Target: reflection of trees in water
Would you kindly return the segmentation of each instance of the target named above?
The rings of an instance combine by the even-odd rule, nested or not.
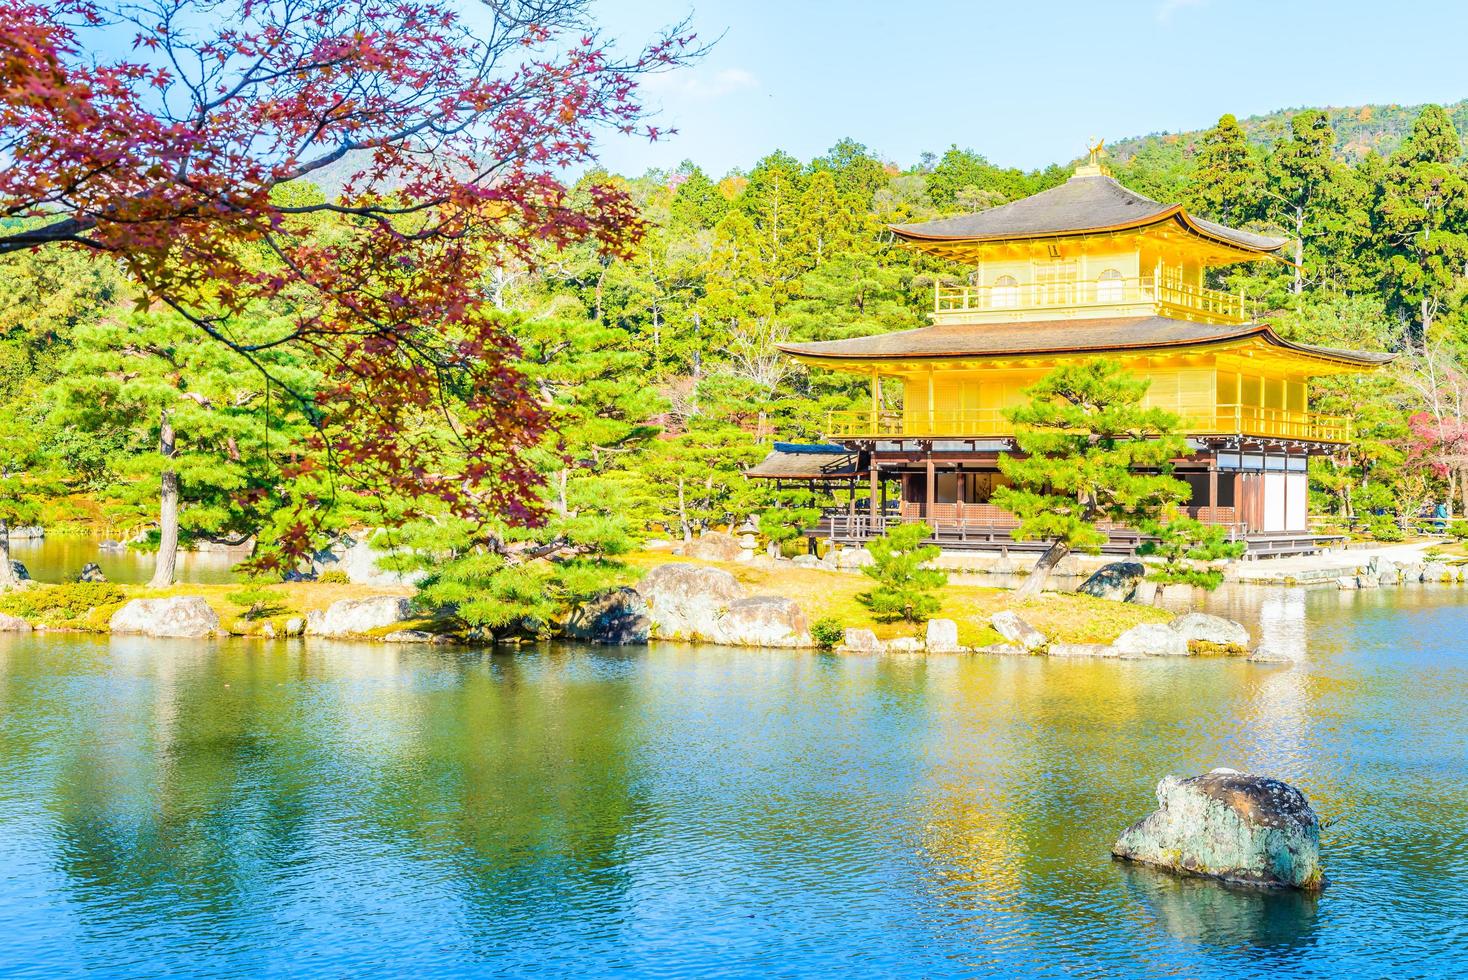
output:
[[[1246,948],[1282,954],[1288,957],[1268,964],[1256,962],[1251,964],[1262,969],[1288,967],[1291,960],[1309,953],[1316,943],[1318,896],[1296,891],[1230,887],[1205,879],[1184,877],[1142,866],[1117,862],[1116,867],[1131,896],[1147,908],[1169,935],[1184,942],[1231,949]]]
[[[456,893],[463,923],[502,933],[505,917],[573,905],[580,896],[619,888],[617,842],[634,806],[628,762],[627,687],[581,653],[499,656],[364,646],[229,646],[116,657],[110,676],[89,680],[111,693],[93,702],[26,704],[28,697],[7,684],[5,708],[76,719],[62,731],[43,731],[54,787],[36,789],[54,808],[56,863],[80,903],[104,916],[155,913],[159,930],[187,930],[192,942],[237,943],[243,922],[269,922],[279,903],[341,888],[367,888],[359,895],[332,894],[322,905],[372,901],[371,884],[393,890],[417,876],[439,900]],[[29,746],[10,740],[3,749],[11,761]]]

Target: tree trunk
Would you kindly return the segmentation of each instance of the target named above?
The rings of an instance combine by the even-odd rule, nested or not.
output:
[[[1069,547],[1064,541],[1054,541],[1041,556],[1025,580],[1016,591],[1014,598],[1021,601],[1038,594],[1043,590],[1053,569],[1071,552]]]
[[[1292,292],[1296,295],[1303,294],[1303,223],[1304,217],[1303,208],[1296,207],[1296,235],[1294,245],[1294,262]]]
[[[679,519],[684,542],[690,542],[692,538],[691,526],[688,521],[685,494],[685,481],[681,475],[678,479],[678,507]]]
[[[20,586],[20,580],[11,564],[9,538],[9,529],[8,522],[0,520],[0,590]]]
[[[167,588],[173,584],[176,569],[178,540],[179,481],[177,472],[171,468],[165,468],[161,475],[160,504],[160,537],[155,569],[149,585],[154,588]],[[161,417],[159,452],[166,462],[175,456],[175,437],[169,413],[165,410]]]

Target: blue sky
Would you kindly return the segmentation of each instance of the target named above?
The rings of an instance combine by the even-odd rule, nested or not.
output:
[[[1204,128],[1225,111],[1242,116],[1290,106],[1449,102],[1468,97],[1468,70],[1462,57],[1468,32],[1468,3],[1425,0],[1092,0],[837,2],[831,0],[699,0],[690,12],[702,37],[724,36],[702,64],[651,80],[646,101],[660,108],[659,122],[680,131],[662,143],[608,139],[601,158],[612,169],[631,174],[692,159],[717,176],[779,147],[807,160],[846,135],[865,143],[887,159],[909,165],[926,149],[940,152],[955,143],[978,150],[998,164],[1030,168],[1079,156],[1088,136],[1119,138],[1155,131]],[[598,17],[612,35],[631,41],[691,10],[677,0],[602,0]]]

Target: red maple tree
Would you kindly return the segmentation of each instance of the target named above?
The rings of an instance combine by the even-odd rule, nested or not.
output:
[[[625,192],[596,183],[573,196],[557,176],[592,160],[599,130],[657,137],[635,95],[640,76],[679,64],[697,53],[682,23],[629,56],[617,58],[590,22],[586,0],[501,0],[466,9],[422,0],[0,0],[0,252],[55,247],[85,248],[116,258],[151,302],[172,306],[208,338],[254,361],[263,349],[292,345],[327,367],[326,384],[306,394],[319,450],[298,467],[326,466],[359,492],[443,500],[459,517],[533,519],[535,474],[521,454],[539,435],[544,417],[513,365],[515,346],[481,298],[479,280],[495,262],[529,258],[534,244],[593,240],[610,253],[627,249],[643,228]],[[261,302],[292,311],[278,336],[242,342],[234,320]],[[282,185],[345,169],[349,176],[330,199],[288,192]],[[308,546],[315,501],[295,500],[301,516],[282,544],[296,554]]]

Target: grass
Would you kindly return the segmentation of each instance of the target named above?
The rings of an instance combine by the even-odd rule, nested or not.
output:
[[[198,596],[204,598],[219,617],[221,626],[231,633],[241,635],[262,634],[267,623],[280,635],[287,620],[313,610],[323,610],[340,599],[356,599],[379,595],[413,595],[411,587],[383,587],[337,583],[297,582],[273,584],[265,587],[280,597],[271,615],[255,620],[244,619],[249,607],[232,601],[228,596],[241,590],[240,584],[178,584],[165,589],[154,589],[138,585],[117,585],[125,597],[122,601],[100,606],[75,617],[45,622],[49,628],[105,631],[110,616],[127,600],[180,596]],[[16,600],[0,597],[0,612],[12,601],[18,601],[26,593],[14,593]],[[44,583],[38,583],[36,588],[48,588]],[[394,628],[410,628],[406,623]]]
[[[1024,603],[1012,604],[1013,591],[981,586],[949,584],[938,593],[943,605],[937,616],[956,621],[961,645],[982,646],[1004,642],[987,623],[993,613],[1009,607],[1054,641],[1072,643],[1109,643],[1125,630],[1142,623],[1170,621],[1172,614],[1150,606],[1113,602],[1071,593],[1045,593]],[[925,623],[877,622],[856,597],[870,587],[872,581],[862,574],[803,568],[783,563],[777,567],[696,560],[700,564],[726,569],[752,593],[782,595],[798,602],[810,622],[829,616],[852,628],[870,628],[882,639],[923,635]],[[623,558],[641,574],[661,563],[695,561],[664,552],[637,552]]]

